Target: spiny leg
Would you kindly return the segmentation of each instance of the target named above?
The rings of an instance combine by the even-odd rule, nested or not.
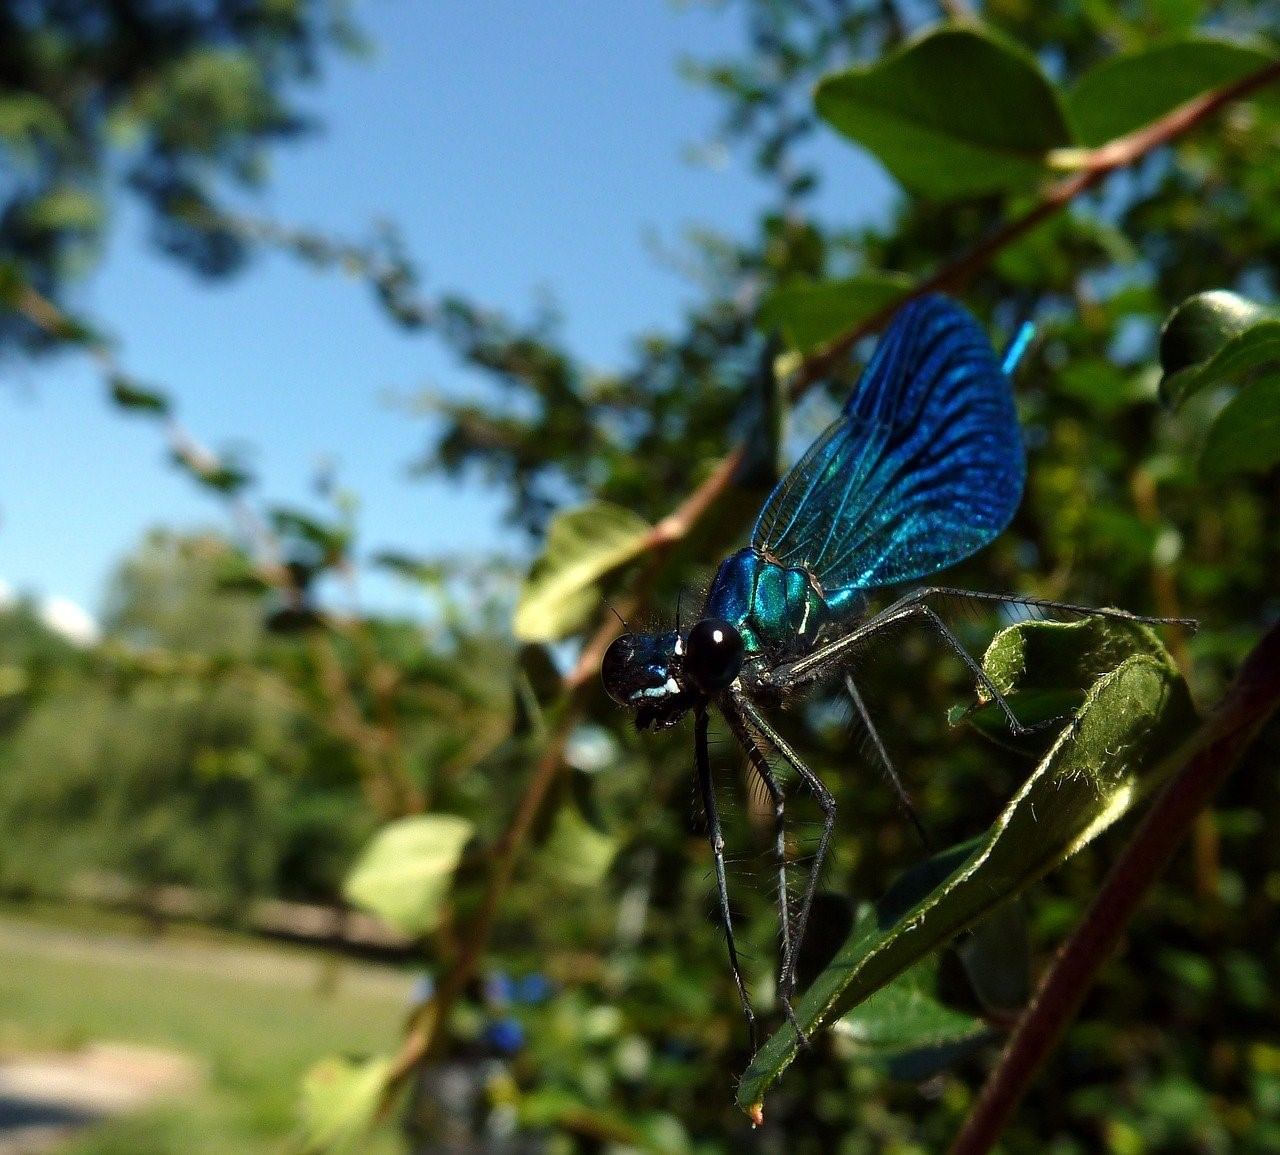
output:
[[[791,957],[792,947],[790,906],[787,873],[785,810],[785,799],[781,786],[773,772],[767,757],[735,708],[728,704],[722,704],[723,715],[769,794],[774,808],[775,857],[778,874],[778,899],[781,936],[779,976],[785,971]]]
[[[913,595],[909,597],[883,610],[848,634],[774,674],[776,683],[782,690],[814,679],[842,664],[857,644],[865,641],[888,627],[915,618],[922,618],[933,626],[965,665],[984,691],[1003,713],[1013,734],[1022,735],[1035,732],[1045,725],[1026,726],[1019,720],[1007,699],[934,609]]]
[[[870,714],[851,674],[845,673],[845,685],[856,709],[893,787],[900,805],[914,827],[926,852],[930,850],[930,841],[906,789],[871,718]]]
[[[823,815],[823,827],[806,884],[798,919],[792,937],[792,948],[779,980],[779,999],[802,1044],[808,1046],[807,1036],[796,1020],[791,1001],[795,991],[797,962],[836,821],[836,801],[830,790],[748,700],[740,694],[733,694],[733,703],[745,716],[750,725],[791,767],[810,789]]]
[[[731,970],[748,1027],[750,1048],[754,1055],[758,1045],[756,1021],[741,971],[733,933],[724,859],[724,841],[715,796],[708,750],[708,734],[709,720],[705,709],[699,708],[695,716],[695,750],[697,778],[708,827],[708,834],[712,850],[722,922],[725,933]]]
[[[1054,613],[1132,622],[1148,625],[1178,626],[1194,630],[1198,623],[1193,619],[1155,617],[1133,614],[1123,610],[1089,607],[1041,598],[966,590],[952,587],[926,587],[909,593],[838,638],[774,672],[774,683],[781,689],[788,689],[820,678],[837,667],[865,641],[888,626],[919,613],[917,607],[932,598],[938,598],[1015,606]],[[977,664],[970,656],[968,662],[971,667]],[[942,620],[931,610],[935,620]]]

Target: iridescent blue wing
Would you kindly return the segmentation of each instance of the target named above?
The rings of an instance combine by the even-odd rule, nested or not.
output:
[[[758,516],[751,542],[786,566],[811,570],[825,591],[883,586],[920,579],[971,555],[996,537],[1009,523],[1020,501],[1025,475],[1025,459],[1010,383],[986,335],[967,311],[943,296],[927,296],[909,302],[894,317],[842,413],[780,482]]]

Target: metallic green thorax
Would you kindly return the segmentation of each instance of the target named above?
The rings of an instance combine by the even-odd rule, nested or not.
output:
[[[727,558],[719,567],[708,594],[703,616],[726,620],[740,632],[748,659],[766,654],[773,658],[801,655],[811,649],[833,624],[861,616],[865,609],[865,599],[859,590],[820,591],[811,575],[805,569],[784,567],[753,548],[744,548]]]

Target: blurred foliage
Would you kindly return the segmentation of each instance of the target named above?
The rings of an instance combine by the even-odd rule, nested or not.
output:
[[[391,321],[439,339],[494,385],[484,398],[424,397],[444,433],[423,451],[420,469],[481,477],[507,494],[510,519],[553,545],[528,585],[559,616],[521,622],[519,653],[508,632],[513,598],[498,569],[385,553],[380,563],[433,593],[441,608],[428,625],[334,613],[322,593],[362,562],[351,513],[268,509],[231,545],[208,538],[151,541],[123,573],[106,643],[85,654],[39,636],[21,608],[1,628],[18,639],[15,706],[1,698],[0,861],[8,886],[47,885],[43,870],[113,869],[151,883],[180,878],[236,897],[270,892],[332,898],[374,824],[425,812],[464,819],[475,843],[429,865],[428,958],[447,980],[477,943],[485,965],[551,979],[550,997],[508,1008],[523,1034],[515,1049],[486,1042],[490,1004],[474,982],[460,992],[422,1079],[469,1074],[489,1149],[930,1153],[944,1148],[970,1104],[991,1052],[970,1022],[1001,1026],[953,950],[882,994],[889,1009],[923,1005],[955,1049],[949,1067],[911,1068],[866,1053],[883,1025],[871,1017],[817,1037],[770,1095],[767,1126],[754,1133],[731,1099],[749,1055],[713,912],[709,849],[690,813],[688,733],[635,734],[591,680],[571,713],[561,675],[594,629],[597,598],[639,601],[633,626],[672,622],[728,546],[741,541],[783,458],[810,438],[855,377],[858,355],[802,400],[778,431],[779,387],[765,328],[807,350],[883,308],[886,287],[915,283],[1034,204],[1034,187],[1088,159],[1081,153],[1274,56],[1280,8],[1263,2],[987,2],[986,30],[919,38],[942,13],[931,6],[843,0],[735,0],[747,42],[739,57],[686,66],[723,101],[718,143],[748,155],[770,198],[749,236],[693,236],[687,265],[701,293],[676,332],[643,334],[621,370],[587,367],[563,342],[553,314],[512,320],[459,293],[428,297],[390,233],[364,266]],[[1031,465],[1026,499],[1008,533],[946,577],[954,584],[1202,620],[1198,634],[1166,633],[1170,654],[1201,706],[1212,705],[1258,634],[1280,616],[1280,474],[1262,453],[1243,471],[1198,466],[1208,438],[1219,464],[1270,418],[1269,336],[1280,286],[1280,120],[1274,91],[1236,104],[1082,196],[974,270],[963,297],[1001,343],[1030,315],[1040,330],[1016,381]],[[1007,1152],[1269,1152],[1280,1146],[1280,1018],[1274,993],[1280,889],[1275,730],[1264,735],[1150,901],[1004,1140]],[[1032,773],[1043,750],[985,741],[947,716],[975,696],[959,661],[906,630],[863,661],[858,679],[937,846],[962,846],[985,830]],[[826,962],[856,923],[851,906],[880,898],[922,856],[839,696],[815,695],[779,723],[835,790],[842,817],[825,884],[835,894]],[[191,74],[150,105],[149,149],[253,175],[239,148],[290,128],[286,107],[247,100],[257,82],[220,35],[189,46]],[[771,812],[724,732],[712,749],[728,812],[733,901],[754,998],[769,1008],[776,946]],[[912,94],[937,113],[931,54],[943,40],[993,62],[981,79],[1027,92],[1040,122],[1021,124],[1022,100],[981,106],[982,145],[1019,147],[1011,170],[954,171],[955,155],[898,156],[894,127],[907,113],[932,132],[968,131],[964,103],[922,120]],[[820,202],[819,111],[907,184],[884,225],[851,225]],[[1076,921],[1125,837],[1120,825],[1026,893],[1027,942],[1038,966]],[[732,491],[652,565],[636,544],[743,441]],[[339,1132],[367,1114],[378,1057],[310,1081],[312,1133]],[[185,444],[177,459],[246,514],[250,487]],[[1252,301],[1185,326],[1160,327],[1185,298],[1212,288]],[[280,230],[233,231],[238,243],[282,244],[323,265],[343,248]],[[235,141],[182,128],[208,76]],[[46,210],[70,237],[90,234],[97,218],[72,196]],[[120,404],[163,418],[163,396],[122,378]],[[57,131],[34,104],[0,118],[17,135]],[[34,5],[31,28],[74,26],[73,6]],[[957,617],[952,624],[978,653],[999,624]],[[1196,375],[1175,410],[1161,400],[1161,351],[1167,378]],[[287,25],[285,63],[305,60],[307,22]],[[100,93],[110,70],[94,55],[82,65]],[[493,904],[486,881],[509,867],[511,887]],[[1239,378],[1205,367],[1242,349]],[[350,1112],[316,1088],[353,1086]],[[791,850],[802,860],[814,830],[800,824]],[[549,765],[546,802],[523,809]],[[100,148],[107,119],[82,130]],[[77,75],[54,55],[49,76]],[[589,550],[599,524],[607,559]],[[529,841],[513,859],[512,829]]]
[[[217,220],[219,206],[233,185],[257,186],[265,176],[268,145],[303,131],[308,123],[293,102],[295,85],[316,76],[325,49],[361,45],[342,0],[220,0],[204,2],[153,0],[36,0],[0,5],[0,200],[0,274],[9,303],[28,288],[65,307],[72,283],[99,255],[122,189],[145,203],[154,240],[162,249],[206,275],[222,275],[236,268],[249,252],[244,242]],[[19,313],[5,318],[0,343],[44,344],[51,336]]]

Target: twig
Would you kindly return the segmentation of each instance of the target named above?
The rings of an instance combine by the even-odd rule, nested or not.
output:
[[[1173,857],[1197,817],[1251,745],[1253,739],[1280,706],[1280,626],[1273,626],[1249,655],[1222,702],[1194,740],[1188,761],[1157,797],[1095,897],[1077,930],[1060,951],[1010,1038],[975,1107],[951,1149],[951,1155],[982,1155],[993,1147],[1035,1075],[1079,1009],[1099,970],[1114,950],[1119,939],[1148,890]]]

